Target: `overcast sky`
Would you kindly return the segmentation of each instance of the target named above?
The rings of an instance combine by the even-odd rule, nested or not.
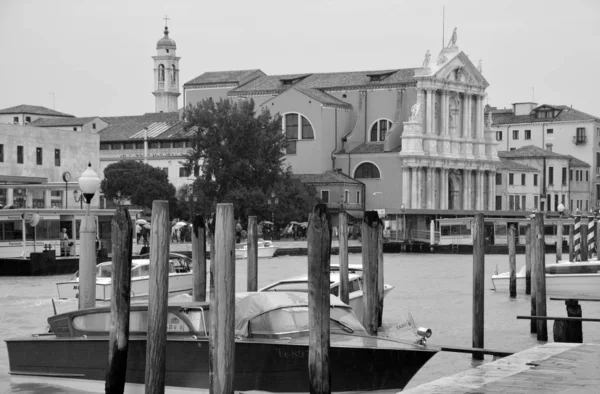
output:
[[[445,42],[450,38],[453,27],[458,27],[458,45],[475,64],[483,59],[483,74],[490,84],[487,91],[489,105],[500,107],[523,101],[567,105],[600,117],[600,101],[596,96],[600,86],[600,0],[445,1],[355,0],[188,0],[120,0],[0,0],[0,109],[21,104],[41,105],[77,116],[102,116],[135,115],[154,111],[152,56],[156,54],[156,42],[162,37],[165,13],[169,18],[170,37],[176,41],[180,65],[180,84],[184,83],[207,71],[250,69],[257,68],[268,74],[379,70],[421,66],[426,50],[431,50],[434,60],[442,46],[442,9],[445,4]]]

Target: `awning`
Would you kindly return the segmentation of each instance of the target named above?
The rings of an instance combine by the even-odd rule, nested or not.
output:
[[[346,211],[347,213],[356,219],[361,220],[363,219],[364,215],[364,211]]]

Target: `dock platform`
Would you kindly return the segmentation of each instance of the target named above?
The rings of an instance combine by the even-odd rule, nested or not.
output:
[[[566,393],[571,394],[598,393],[600,389],[600,344],[548,343],[548,344],[531,348],[493,362],[482,365],[476,368],[414,387],[402,392],[413,394],[431,394],[442,393],[447,394],[470,393]]]

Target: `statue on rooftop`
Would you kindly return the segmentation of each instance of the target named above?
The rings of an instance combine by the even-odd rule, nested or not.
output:
[[[417,101],[411,108],[411,114],[409,120],[410,121],[419,121],[420,103]]]
[[[424,68],[428,68],[429,66],[431,55],[430,51],[428,50],[427,49],[425,56],[422,67]]]
[[[453,31],[452,35],[448,44],[447,47],[452,47],[456,45],[457,37],[457,27],[455,27]]]

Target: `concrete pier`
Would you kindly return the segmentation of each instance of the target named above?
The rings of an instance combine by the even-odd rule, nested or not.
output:
[[[567,393],[572,394],[595,393],[600,385],[600,344],[549,343],[545,345],[534,347],[496,361],[482,365],[477,368],[446,377],[403,391],[403,393],[418,394],[424,394],[495,393]]]

